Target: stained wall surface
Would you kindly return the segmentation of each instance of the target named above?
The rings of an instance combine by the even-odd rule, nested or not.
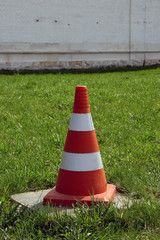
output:
[[[0,0],[0,69],[10,69],[14,70],[27,69],[52,69],[89,68],[113,66],[140,65],[148,65],[160,63],[160,0],[65,0]]]

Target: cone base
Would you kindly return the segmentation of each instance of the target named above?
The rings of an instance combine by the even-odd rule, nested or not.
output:
[[[93,201],[93,197],[94,197],[94,202],[101,202],[108,203],[112,200],[113,200],[116,194],[116,186],[111,184],[107,184],[107,191],[100,194],[97,194],[93,196],[91,195],[85,196],[76,196],[64,194],[57,192],[55,187],[44,197],[43,201],[43,205],[50,204],[48,205],[55,206],[72,206],[73,203],[76,207],[78,201],[80,204],[84,204],[85,203],[89,206],[91,205]]]

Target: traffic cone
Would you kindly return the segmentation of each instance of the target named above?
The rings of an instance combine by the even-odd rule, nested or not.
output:
[[[63,154],[60,168],[56,185],[43,199],[43,205],[48,204],[55,206],[72,206],[72,204],[76,205],[77,202],[83,203],[87,203],[87,205],[91,205],[92,201],[98,201],[106,203],[113,199],[116,193],[116,186],[111,184],[107,184],[104,171],[100,153],[92,119],[90,112],[88,99],[87,88],[86,86],[77,86],[75,93],[74,107],[69,127]]]

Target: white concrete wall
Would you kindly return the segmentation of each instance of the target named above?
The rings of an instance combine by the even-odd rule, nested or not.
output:
[[[160,0],[66,0],[0,0],[0,69],[50,69],[73,68],[86,68],[95,67],[118,66],[151,64],[160,63]]]

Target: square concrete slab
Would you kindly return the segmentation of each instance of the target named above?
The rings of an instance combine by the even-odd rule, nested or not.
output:
[[[61,213],[61,214],[65,212],[66,213],[72,215],[74,213],[74,209],[71,207],[56,207],[44,206],[43,204],[43,200],[44,196],[52,189],[47,189],[49,190],[42,190],[35,192],[29,192],[12,195],[11,196],[11,201],[12,201],[19,204],[23,207],[26,207],[33,210],[36,209],[43,209],[50,213],[55,212],[57,211]]]
[[[29,192],[12,195],[11,198],[12,201],[17,203],[24,207],[30,208],[31,209],[35,209],[39,208],[48,209],[48,206],[44,206],[43,204],[43,200],[44,196],[52,189],[48,189],[46,190],[42,190],[35,192]],[[117,193],[113,201],[113,202],[117,208],[121,208],[125,207],[130,206],[132,205],[132,201],[126,196],[122,194],[118,193]],[[57,207],[59,208],[50,207],[51,210],[55,211],[55,209],[58,209],[61,213],[65,212],[71,214],[73,214],[74,210],[72,207]]]

